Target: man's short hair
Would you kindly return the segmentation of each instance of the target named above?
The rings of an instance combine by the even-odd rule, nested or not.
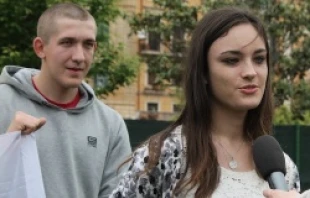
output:
[[[92,20],[96,23],[93,17],[87,10],[83,8],[78,5],[71,3],[59,3],[49,8],[43,12],[38,21],[37,28],[37,36],[42,38],[44,42],[48,43],[49,40],[52,34],[56,32],[57,30],[55,23],[59,18],[66,18],[83,21]]]

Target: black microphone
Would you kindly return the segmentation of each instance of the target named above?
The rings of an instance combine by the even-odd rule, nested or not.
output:
[[[280,145],[277,140],[273,137],[269,135],[265,135],[257,138],[253,143],[253,154],[254,162],[258,171],[262,176],[266,180],[267,180],[271,189],[277,189],[285,191],[289,191],[284,177],[286,173],[284,153]]]

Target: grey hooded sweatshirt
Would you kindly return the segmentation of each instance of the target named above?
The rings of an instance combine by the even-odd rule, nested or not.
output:
[[[35,133],[36,135],[38,151],[42,173],[43,181],[47,198],[103,198],[108,196],[117,184],[120,174],[128,168],[123,165],[119,171],[119,166],[131,153],[131,149],[126,125],[120,115],[97,99],[92,90],[86,83],[82,83],[79,89],[83,95],[76,108],[70,109],[63,109],[49,103],[35,90],[32,84],[31,77],[38,73],[39,70],[25,68],[14,66],[5,66],[0,77],[0,134],[5,133],[16,111],[22,111],[36,117],[45,117],[47,121],[45,125]]]

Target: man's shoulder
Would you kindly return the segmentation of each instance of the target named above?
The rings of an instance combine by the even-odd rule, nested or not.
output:
[[[11,85],[7,84],[0,84],[0,91],[15,91],[15,90]]]
[[[0,99],[3,100],[9,99],[10,101],[10,97],[19,95],[19,92],[13,87],[7,84],[0,84]]]
[[[107,105],[101,100],[99,98],[95,97],[94,102],[94,103],[99,110],[104,112],[114,114],[118,114],[118,112],[111,107]]]
[[[114,120],[119,120],[123,119],[119,112],[118,112],[111,107],[105,104],[104,102],[97,98],[95,98],[94,103],[94,107],[93,107],[95,112],[98,112],[95,114],[97,114],[101,115],[103,119]]]

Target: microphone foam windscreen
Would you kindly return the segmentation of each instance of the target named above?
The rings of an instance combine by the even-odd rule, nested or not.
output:
[[[286,174],[285,161],[283,150],[277,140],[273,137],[269,135],[265,135],[257,138],[253,143],[253,154],[254,162],[255,164],[257,169],[263,177],[265,179],[267,179],[271,173],[276,172],[281,172],[285,175]]]

